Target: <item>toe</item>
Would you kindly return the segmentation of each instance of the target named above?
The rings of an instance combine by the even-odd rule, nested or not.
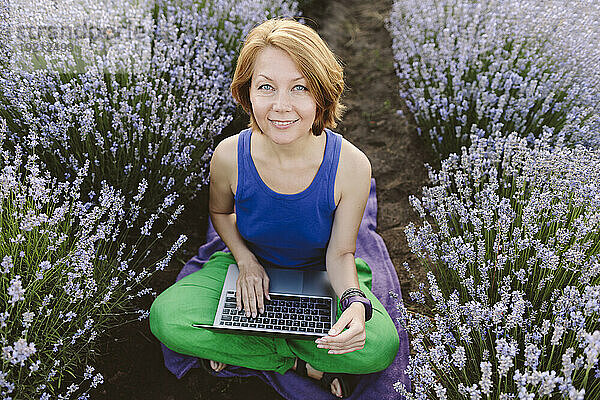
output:
[[[211,368],[216,372],[219,372],[223,370],[223,369],[228,365],[223,363],[211,360],[210,361]]]
[[[341,398],[342,397],[342,393],[341,386],[338,379],[336,379],[332,382],[331,387],[331,392],[336,396]]]

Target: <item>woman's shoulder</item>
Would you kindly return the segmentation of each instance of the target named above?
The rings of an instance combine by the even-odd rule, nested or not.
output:
[[[211,164],[213,162],[215,169],[219,169],[219,175],[227,180],[227,184],[232,188],[232,192],[235,193],[234,189],[237,178],[237,157],[238,141],[240,137],[240,133],[228,137],[219,142],[213,151]]]
[[[213,152],[212,158],[217,157],[218,161],[221,166],[229,166],[236,161],[237,153],[237,145],[240,134],[239,133],[225,138],[220,142],[218,143]]]
[[[364,183],[365,186],[370,184],[372,169],[369,159],[365,153],[352,143],[342,136],[340,154],[336,176],[336,205],[346,192],[353,192],[357,189],[356,185]]]
[[[341,142],[340,157],[338,167],[338,169],[342,169],[343,174],[350,177],[359,170],[366,170],[371,171],[371,164],[366,154],[356,146],[341,135]]]
[[[217,145],[214,150],[214,153],[220,152],[219,156],[222,158],[226,158],[231,160],[235,160],[232,153],[233,152],[237,153],[237,146],[239,137],[241,133],[239,133],[225,138],[221,141]]]

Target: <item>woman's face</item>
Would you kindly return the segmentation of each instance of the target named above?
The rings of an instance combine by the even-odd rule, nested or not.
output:
[[[250,88],[250,100],[252,105],[254,117],[262,132],[277,144],[287,144],[309,133],[316,116],[316,103],[313,95],[309,91],[307,82],[290,56],[283,50],[273,47],[267,47],[260,52],[256,60]]]

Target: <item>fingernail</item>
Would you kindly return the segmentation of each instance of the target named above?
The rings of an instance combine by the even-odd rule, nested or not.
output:
[[[336,333],[337,332],[333,329],[332,329],[327,333],[330,335],[335,335]]]
[[[256,313],[252,313],[252,317],[255,318],[256,318]]]
[[[262,310],[261,308],[259,311],[260,314],[263,314],[264,312],[263,308]]]

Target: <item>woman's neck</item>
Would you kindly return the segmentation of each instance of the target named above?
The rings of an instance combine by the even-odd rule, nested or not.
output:
[[[322,150],[324,135],[316,136],[311,133],[305,136],[300,137],[296,140],[290,143],[284,144],[278,144],[274,142],[267,136],[258,132],[257,136],[259,144],[259,148],[265,157],[271,162],[274,167],[283,169],[292,168],[296,168],[304,166],[316,156],[321,157],[320,150]]]

